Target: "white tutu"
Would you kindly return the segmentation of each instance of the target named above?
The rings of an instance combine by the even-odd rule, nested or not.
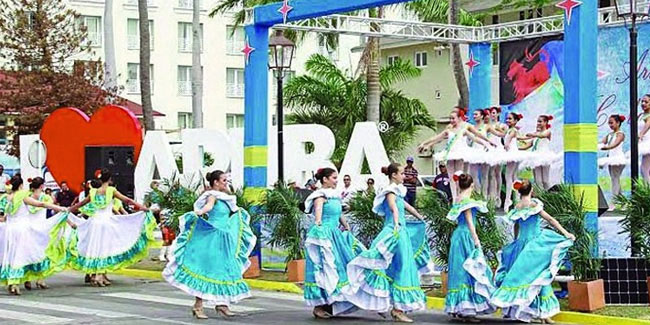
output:
[[[17,284],[27,281],[42,279],[64,269],[66,261],[65,246],[63,235],[65,229],[67,213],[59,213],[46,220],[46,209],[40,209],[32,214],[22,200],[28,195],[22,195],[20,200],[16,200],[20,207],[13,213],[7,214],[7,221],[0,224],[0,284]]]
[[[640,157],[641,156],[648,155],[650,155],[650,131],[649,134],[646,134],[643,139],[644,140],[640,141],[638,148]]]
[[[76,232],[71,240],[70,247],[70,265],[75,269],[89,273],[101,273],[118,270],[138,262],[148,255],[148,247],[153,241],[153,231],[156,227],[155,220],[149,212],[141,212],[125,215],[114,215],[112,209],[113,205],[109,204],[102,208],[97,210],[89,220],[70,215],[71,221],[77,225]]]
[[[534,142],[533,146],[530,151],[525,151],[528,156],[525,160],[521,161],[519,167],[520,169],[531,168],[533,169],[538,167],[547,166],[551,166],[560,162],[563,158],[563,153],[553,152],[550,147],[550,140],[547,138],[536,138]]]
[[[621,143],[616,147],[610,150],[606,151],[606,156],[598,159],[598,167],[603,168],[609,166],[624,166],[630,163],[629,155],[626,155],[623,151],[623,144]],[[610,144],[612,141],[612,136],[611,134],[607,136],[610,138]],[[599,144],[599,149],[602,149],[603,143]]]
[[[448,130],[448,136],[446,148],[442,151],[435,154],[433,158],[437,161],[442,161],[461,160],[467,163],[480,163],[481,159],[477,150],[468,145],[465,128],[461,129],[457,134],[450,130]],[[476,146],[480,146],[482,148],[478,143]]]

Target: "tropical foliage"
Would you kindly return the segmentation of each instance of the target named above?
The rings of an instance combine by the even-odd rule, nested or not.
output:
[[[179,220],[182,215],[186,213],[194,210],[193,205],[198,198],[198,193],[201,187],[201,182],[191,182],[192,186],[185,186],[178,175],[174,174],[171,178],[162,180],[160,187],[165,190],[156,189],[149,192],[145,197],[145,202],[156,203],[159,205],[165,216],[165,224],[179,234]]]
[[[263,202],[266,212],[266,220],[271,230],[267,243],[271,246],[285,249],[287,253],[286,263],[292,260],[304,259],[304,241],[307,229],[303,223],[303,212],[299,210],[300,199],[296,192],[291,188],[280,183],[266,192],[266,197]]]
[[[618,195],[615,199],[616,204],[621,206],[621,211],[625,217],[619,222],[622,228],[622,232],[629,233],[634,244],[633,250],[641,256],[650,260],[650,183],[640,180],[636,183],[636,188],[629,197],[622,195]]]
[[[370,245],[380,232],[383,227],[383,219],[374,213],[372,210],[375,193],[363,191],[354,194],[348,203],[349,205],[349,212],[347,216],[349,219],[352,227],[355,231],[356,238],[360,240],[366,247],[370,247]]]
[[[572,273],[577,281],[583,282],[597,279],[599,276],[601,261],[597,256],[598,252],[594,250],[597,246],[597,231],[589,229],[585,218],[586,212],[584,206],[584,193],[577,197],[575,189],[572,185],[563,184],[558,186],[556,190],[544,190],[537,187],[535,189],[536,197],[543,202],[545,211],[558,220],[566,230],[576,236],[576,240],[573,246],[569,250],[569,260],[572,266]]]
[[[285,100],[292,113],[287,116],[288,123],[307,124],[315,123],[325,125],[334,133],[337,145],[332,157],[333,163],[339,167],[343,158],[355,124],[366,120],[366,78],[354,78],[349,76],[324,56],[316,54],[308,59],[305,66],[307,74],[293,78],[285,87]],[[382,68],[380,72],[380,81],[382,89],[381,100],[381,120],[387,122],[390,127],[388,131],[380,135],[389,156],[393,156],[413,140],[421,127],[433,128],[436,123],[420,100],[407,98],[401,91],[390,89],[394,84],[420,75],[420,70],[407,61],[398,60],[393,64]]]
[[[487,202],[488,212],[484,213],[479,213],[477,216],[477,223],[476,228],[483,252],[490,266],[494,268],[498,267],[498,253],[506,243],[505,229],[501,228],[497,221],[496,210],[495,203],[491,200]],[[478,200],[485,200],[482,196],[475,192],[474,198]]]
[[[449,253],[452,234],[456,226],[456,224],[446,218],[450,205],[447,200],[440,196],[436,190],[432,189],[425,189],[423,195],[419,195],[416,202],[419,212],[426,217],[428,236],[432,245],[432,257],[435,265],[447,270],[449,258]]]

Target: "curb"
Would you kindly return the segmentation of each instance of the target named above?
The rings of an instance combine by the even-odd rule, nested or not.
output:
[[[616,317],[574,312],[567,312],[563,311],[553,317],[553,320],[563,323],[576,324],[603,325],[609,325],[613,324],[620,325],[650,325],[650,320],[645,320]],[[272,291],[299,294],[304,293],[300,287],[293,283],[251,279],[245,279],[249,286],[254,289],[266,291]],[[160,271],[154,271],[134,269],[125,269],[112,273],[115,274],[148,279],[163,280],[162,275]],[[434,297],[427,297],[427,309],[440,310],[444,310],[444,298]]]

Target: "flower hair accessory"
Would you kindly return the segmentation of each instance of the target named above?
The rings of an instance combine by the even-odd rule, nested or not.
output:
[[[463,175],[463,171],[457,171],[453,174],[452,179],[453,177],[453,181],[458,182],[461,175]]]
[[[523,182],[519,180],[516,180],[513,184],[513,188],[514,190],[518,190],[523,186]]]
[[[95,176],[95,178],[100,179],[102,175],[101,172],[101,170],[97,169],[99,170],[96,170],[94,174]]]
[[[623,115],[619,115],[619,118],[621,122],[624,122],[626,119],[627,118]]]
[[[5,184],[6,185],[11,185],[11,180],[7,180]]]
[[[33,179],[32,178],[28,178],[27,181],[28,183],[32,183]]]

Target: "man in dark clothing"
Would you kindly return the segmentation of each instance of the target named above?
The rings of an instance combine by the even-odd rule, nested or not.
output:
[[[450,185],[450,178],[448,174],[446,166],[444,162],[440,162],[439,167],[439,174],[435,178],[433,182],[433,186],[439,191],[445,194],[446,197],[443,198],[450,202],[452,201],[452,195]]]
[[[56,195],[55,199],[57,204],[64,207],[70,207],[77,196],[72,192],[70,190],[66,181],[61,182],[61,189]]]
[[[408,157],[406,161],[407,165],[404,168],[404,185],[407,189],[405,200],[410,206],[415,206],[417,185],[418,172],[413,165],[414,161],[414,157]]]

